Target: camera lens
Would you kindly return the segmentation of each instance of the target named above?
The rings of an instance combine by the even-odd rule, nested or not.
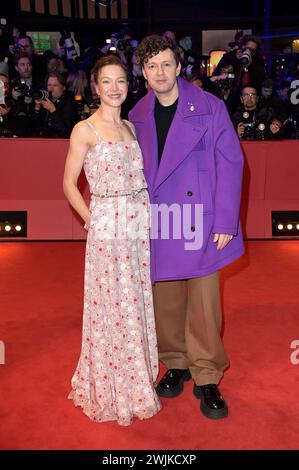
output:
[[[46,90],[42,90],[38,89],[40,90],[34,90],[31,94],[32,98],[36,100],[45,100],[49,98],[50,98],[49,92]]]
[[[242,54],[240,59],[242,64],[245,66],[249,66],[250,65],[252,61],[252,57],[250,49],[247,48],[243,50]]]

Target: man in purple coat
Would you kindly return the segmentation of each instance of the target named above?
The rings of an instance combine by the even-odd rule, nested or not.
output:
[[[154,300],[159,352],[159,357],[168,369],[157,386],[157,393],[163,397],[174,397],[182,393],[184,382],[192,377],[194,381],[194,395],[201,400],[200,409],[205,416],[216,419],[226,417],[228,413],[228,408],[217,386],[229,362],[220,337],[222,318],[218,270],[242,255],[244,250],[239,218],[239,211],[243,166],[243,160],[240,145],[223,102],[217,98],[186,82],[179,77],[180,67],[178,49],[169,39],[158,36],[149,36],[144,39],[137,50],[144,76],[150,87],[149,93],[139,101],[129,116],[135,126],[144,157],[144,171],[148,184],[152,207],[151,254]]]

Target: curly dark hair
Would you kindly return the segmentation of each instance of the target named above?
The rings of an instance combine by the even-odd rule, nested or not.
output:
[[[111,54],[112,55],[103,56],[97,60],[92,71],[93,77],[96,84],[98,83],[98,77],[99,73],[103,67],[110,65],[116,65],[122,68],[122,69],[125,73],[127,80],[129,79],[129,72],[127,68],[123,63],[119,57]]]
[[[164,50],[168,49],[172,50],[177,65],[179,64],[180,60],[179,50],[176,44],[172,40],[162,36],[158,35],[151,35],[144,38],[138,47],[136,53],[139,60],[142,68],[144,67],[144,64],[148,62],[148,60]]]

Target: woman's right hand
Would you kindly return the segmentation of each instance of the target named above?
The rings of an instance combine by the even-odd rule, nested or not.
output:
[[[86,220],[85,221],[84,229],[87,231],[88,231],[90,227],[91,217],[91,212],[90,215],[88,219]]]

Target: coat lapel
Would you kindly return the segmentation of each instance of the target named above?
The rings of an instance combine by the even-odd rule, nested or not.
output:
[[[178,107],[168,133],[159,167],[158,166],[158,152],[156,126],[154,118],[154,113],[155,95],[151,90],[143,99],[142,106],[137,106],[133,121],[136,126],[138,138],[143,155],[144,167],[144,172],[150,191],[151,192],[163,183],[188,155],[204,135],[207,129],[207,125],[200,123],[199,115],[211,114],[211,109],[207,99],[203,91],[186,82],[182,79],[178,77],[179,93]]]
[[[196,145],[202,138],[207,130],[207,126],[200,123],[198,116],[211,113],[211,109],[203,92],[186,82],[182,79],[178,77],[179,93],[179,98],[178,107],[167,136],[160,164],[155,180],[154,189],[161,185],[189,154]]]
[[[155,189],[163,183],[170,175],[190,153],[206,132],[207,127],[192,124],[192,123],[182,121],[179,117],[175,117],[168,134],[161,160],[155,181]]]

